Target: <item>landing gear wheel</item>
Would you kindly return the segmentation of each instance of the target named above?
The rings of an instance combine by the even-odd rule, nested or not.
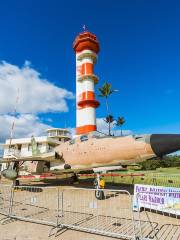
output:
[[[95,191],[95,195],[96,199],[100,200],[104,200],[105,199],[105,195],[103,190],[101,189],[104,189],[105,183],[103,179],[101,177],[99,173],[97,173],[96,179],[94,181],[94,185],[96,190]]]
[[[20,185],[20,181],[16,179],[17,180],[13,180],[13,184],[12,184],[15,190],[17,190],[19,185]]]
[[[15,186],[19,186],[20,185],[20,181],[19,180],[15,180]]]
[[[100,200],[104,200],[105,198],[104,192],[101,190],[97,190],[96,189],[95,194],[96,199]]]
[[[75,173],[72,178],[73,179],[73,183],[78,183],[79,181],[78,177]]]

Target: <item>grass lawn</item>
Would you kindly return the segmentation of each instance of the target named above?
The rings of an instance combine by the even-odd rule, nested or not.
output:
[[[180,188],[180,168],[158,168],[158,169],[150,171],[149,170],[145,171],[135,170],[131,170],[117,171],[112,173],[112,176],[107,176],[103,177],[106,183],[117,184],[138,184],[155,185],[172,187],[176,187]],[[144,174],[144,176],[126,176],[130,174]],[[113,176],[113,173],[118,173],[122,175],[123,176]],[[89,177],[82,177],[79,179],[86,179]]]
[[[133,184],[144,184],[164,186],[179,187],[180,187],[180,168],[161,168],[151,171],[141,171],[133,170],[121,171],[115,172],[124,175],[124,176],[113,177],[109,176],[104,178],[106,182],[114,183]],[[135,177],[127,176],[126,175],[131,173],[132,174],[144,174],[144,176],[139,176]]]

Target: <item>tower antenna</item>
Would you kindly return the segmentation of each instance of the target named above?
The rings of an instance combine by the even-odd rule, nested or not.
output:
[[[9,154],[10,152],[10,151],[12,143],[13,134],[15,126],[15,119],[17,111],[17,107],[19,100],[19,89],[18,87],[17,95],[14,108],[13,113],[14,119],[10,129],[10,139],[9,137],[10,141],[9,148]]]
[[[88,31],[87,30],[87,28],[85,24],[84,23],[83,28],[84,32]]]

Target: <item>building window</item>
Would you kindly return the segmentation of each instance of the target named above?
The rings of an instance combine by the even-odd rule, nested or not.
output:
[[[80,138],[81,142],[86,141],[88,140],[88,136],[86,135],[82,135]]]
[[[9,146],[8,150],[8,154],[14,154],[15,148],[15,147],[16,146],[13,145]]]
[[[71,145],[75,143],[75,139],[73,139],[69,141],[69,145]]]
[[[41,149],[42,147],[42,143],[37,142],[37,149]]]
[[[48,151],[52,151],[53,149],[53,148],[49,143],[48,145]]]
[[[22,151],[21,150],[22,145],[20,144],[18,144],[17,147],[18,151]]]
[[[30,144],[28,144],[28,151],[32,151],[32,145]]]

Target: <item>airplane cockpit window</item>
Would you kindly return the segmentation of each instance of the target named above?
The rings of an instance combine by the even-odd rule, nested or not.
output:
[[[136,140],[140,140],[144,137],[141,135],[133,135],[133,138]]]
[[[151,135],[149,134],[146,134],[142,135],[133,135],[133,137],[136,141],[140,141],[148,143],[150,143],[150,139]]]
[[[81,142],[86,141],[88,140],[88,136],[86,135],[82,135],[80,138]]]
[[[75,139],[73,139],[69,141],[69,145],[71,145],[75,143]]]

